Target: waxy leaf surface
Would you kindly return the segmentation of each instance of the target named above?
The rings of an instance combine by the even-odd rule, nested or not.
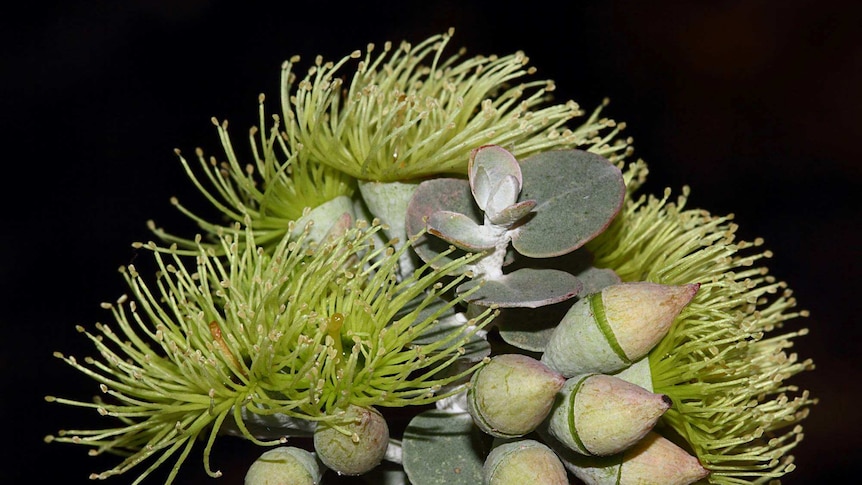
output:
[[[537,203],[529,220],[520,226],[511,243],[518,252],[529,257],[544,258],[562,255],[577,249],[603,231],[620,210],[625,192],[625,186],[620,170],[602,156],[579,150],[559,150],[539,153],[521,161],[523,184],[519,200],[535,199]]]

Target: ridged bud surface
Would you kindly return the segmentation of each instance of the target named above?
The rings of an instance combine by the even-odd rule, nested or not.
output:
[[[656,394],[616,377],[598,374],[587,374],[569,379],[564,386],[547,422],[548,433],[572,450],[585,455],[607,456],[626,450],[650,432],[660,417],[672,404],[667,396]]]
[[[534,430],[547,416],[555,400],[555,396],[565,382],[565,378],[537,360],[523,354],[504,354],[493,357],[490,362],[474,373],[467,397],[468,409],[476,424],[485,432],[497,437],[511,437],[522,436]]]
[[[344,420],[340,420],[337,424],[346,434],[328,422],[321,422],[316,429],[313,439],[315,451],[320,459],[327,467],[345,475],[360,475],[369,471],[380,464],[388,446],[389,432],[385,419],[376,409],[350,405],[345,413]]]
[[[533,440],[521,440],[515,442],[505,443],[493,449],[487,458],[483,467],[483,485],[569,485],[566,469],[555,453],[548,446]]]
[[[667,333],[674,320],[694,296],[699,288],[699,284],[674,286],[643,282],[613,284],[599,292],[583,297],[572,306],[552,334],[541,360],[551,368],[567,377],[587,373],[613,373],[627,367],[647,354]]]
[[[630,485],[650,483],[669,485],[688,485],[706,477],[709,473],[696,458],[669,440],[656,433],[651,432],[636,445],[626,452],[620,474],[620,485]]]
[[[313,454],[306,450],[293,447],[279,447],[263,453],[250,467],[245,477],[244,485],[318,485],[321,475],[320,468]]]

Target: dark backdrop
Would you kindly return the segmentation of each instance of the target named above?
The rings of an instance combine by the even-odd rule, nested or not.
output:
[[[0,89],[3,223],[0,227],[0,366],[3,388],[0,398],[4,447],[0,483],[85,483],[89,472],[103,470],[114,459],[89,458],[82,447],[42,444],[42,436],[85,421],[93,414],[42,402],[47,393],[85,398],[96,386],[51,356],[56,349],[83,357],[93,350],[74,327],[109,318],[98,302],[113,300],[126,290],[115,268],[135,258],[129,242],[151,238],[144,223],[150,217],[171,228],[192,230],[167,201],[175,194],[192,204],[198,202],[172,150],[202,146],[211,154],[219,148],[210,117],[229,118],[239,139],[257,119],[257,95],[263,91],[276,103],[280,63],[294,53],[336,59],[371,42],[420,40],[455,26],[454,46],[466,46],[470,54],[505,54],[524,49],[543,77],[557,80],[559,99],[572,98],[588,109],[610,96],[609,116],[628,123],[638,156],[650,163],[649,192],[690,184],[693,204],[718,213],[735,213],[745,239],[763,236],[775,255],[770,264],[776,277],[789,281],[804,308],[811,310],[810,335],[798,340],[796,352],[815,359],[818,370],[795,379],[822,400],[805,423],[806,439],[796,451],[798,468],[785,483],[830,483],[851,472],[860,446],[858,318],[859,214],[862,60],[859,9],[823,0],[678,2],[526,2],[506,7],[503,2],[301,2],[253,2],[141,0],[137,1],[29,3],[3,14]],[[218,483],[237,483],[258,450],[227,441],[216,447],[215,465],[232,475]],[[205,483],[198,455],[189,458],[180,483]],[[112,481],[126,484],[131,475]]]

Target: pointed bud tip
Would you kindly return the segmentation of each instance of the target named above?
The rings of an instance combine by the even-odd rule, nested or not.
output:
[[[700,287],[699,283],[680,285],[668,285],[646,282],[616,284],[602,290],[602,299],[607,320],[620,346],[630,360],[637,360],[646,355],[667,333],[674,320],[691,301]]]
[[[688,485],[703,479],[709,475],[709,471],[703,467],[697,459],[671,441],[654,432],[650,432],[646,437],[625,453],[624,459],[620,476],[622,482],[637,483],[647,479],[650,483],[664,483],[678,485]]]
[[[557,401],[549,419],[549,432],[569,448],[582,454],[598,456],[609,456],[626,450],[639,441],[651,431],[661,416],[668,410],[672,403],[666,395],[656,394],[636,385],[614,376],[596,374],[585,376],[576,376],[568,381],[562,392],[564,398]]]
[[[558,391],[562,388],[566,381],[564,377],[537,360],[523,354],[502,354],[494,357],[483,367],[473,375],[468,393],[468,409],[476,424],[485,432],[497,437],[509,437],[522,436],[534,430],[547,417]]]

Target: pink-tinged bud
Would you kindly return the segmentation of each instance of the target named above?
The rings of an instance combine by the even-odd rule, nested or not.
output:
[[[707,477],[709,473],[696,458],[669,440],[652,431],[641,441],[625,453],[620,476],[620,485],[649,483],[673,485],[687,485]]]
[[[523,354],[502,354],[494,357],[484,366],[473,374],[467,400],[469,412],[480,429],[496,437],[513,437],[522,436],[536,429],[548,415],[555,400],[555,396],[565,382],[565,378],[537,360]]]
[[[564,467],[587,485],[689,485],[705,478],[709,475],[709,471],[703,467],[697,459],[669,440],[654,432],[650,432],[637,444],[620,454],[607,457],[589,457],[570,452],[557,450],[561,443],[553,442],[552,446],[558,452]]]
[[[653,428],[660,417],[672,404],[667,396],[654,393],[616,377],[598,374],[587,374],[569,379],[561,391],[561,398],[556,401],[547,423],[547,432],[573,451],[587,455],[606,456],[624,451],[639,441]]]
[[[549,447],[537,441],[531,440],[521,440],[503,444],[494,448],[487,458],[483,467],[483,485],[568,485],[568,479],[566,470],[559,458]]]
[[[667,333],[674,320],[699,290],[699,283],[677,286],[643,282],[612,284],[599,292],[579,299],[569,310],[553,333],[542,357],[542,362],[567,377],[587,373],[613,373],[627,367],[647,354]]]
[[[320,423],[315,431],[313,439],[315,451],[324,465],[340,474],[347,475],[361,475],[376,467],[382,460],[389,442],[389,431],[385,420],[378,410],[351,405],[346,410],[343,418],[333,423],[325,421]]]
[[[306,450],[293,447],[279,447],[265,452],[251,465],[245,477],[244,485],[314,485],[318,484],[322,475],[319,465],[313,454]]]

